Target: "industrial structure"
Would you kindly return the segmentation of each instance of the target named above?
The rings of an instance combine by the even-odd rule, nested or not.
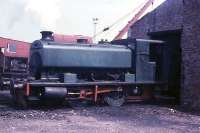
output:
[[[129,35],[130,38],[137,38],[158,39],[166,41],[166,44],[164,48],[159,51],[165,50],[162,59],[157,59],[160,60],[160,66],[166,71],[163,71],[164,76],[161,78],[168,79],[169,83],[169,87],[170,91],[168,93],[169,95],[176,96],[179,100],[180,104],[187,108],[190,107],[193,109],[200,109],[200,98],[199,96],[200,92],[199,88],[200,84],[200,48],[199,44],[200,38],[200,18],[199,14],[200,10],[200,1],[196,0],[167,0],[155,10],[145,16],[131,27]],[[164,59],[169,61],[164,64],[162,61]]]

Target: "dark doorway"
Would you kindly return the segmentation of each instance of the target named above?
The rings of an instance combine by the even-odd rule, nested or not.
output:
[[[166,42],[165,44],[161,46],[157,46],[153,45],[151,47],[151,57],[157,62],[156,75],[156,79],[164,81],[163,80],[168,82],[168,90],[162,95],[166,95],[177,98],[176,99],[176,102],[179,103],[180,101],[180,92],[181,84],[180,86],[181,72],[181,46],[180,48],[181,40],[181,31],[165,31],[167,32],[162,32],[152,33],[148,34],[150,35],[151,39],[162,40]]]

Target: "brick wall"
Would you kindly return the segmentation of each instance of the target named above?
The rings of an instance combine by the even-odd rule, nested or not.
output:
[[[187,107],[191,107],[196,109],[200,109],[200,52],[200,14],[199,16],[200,8],[200,0],[168,0],[160,6],[155,10],[144,17],[131,27],[131,37],[138,38],[148,38],[147,33],[152,32],[166,31],[173,30],[182,30],[181,45],[182,54],[181,79],[181,104]]]
[[[147,33],[150,32],[156,32],[170,30],[177,30],[182,28],[183,16],[183,4],[182,0],[168,0],[160,6],[155,10],[152,12],[148,14],[131,27],[131,36],[137,38],[148,38]]]
[[[200,1],[198,0],[184,0],[184,5],[183,23],[182,44],[182,52],[183,58],[182,56],[183,65],[182,63],[183,68],[183,72],[184,76],[182,84],[182,98],[183,104],[188,104],[192,106],[193,108],[200,109],[200,14],[199,16],[200,10]]]

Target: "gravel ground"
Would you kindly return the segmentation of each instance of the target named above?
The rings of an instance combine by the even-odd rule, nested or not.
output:
[[[26,110],[17,110],[9,106],[9,105],[5,100],[7,101],[9,97],[5,96],[6,93],[0,93],[0,133],[56,133],[74,133],[78,132],[83,133],[144,133],[190,133],[188,132],[196,133],[200,133],[200,117],[198,114],[186,113],[167,107],[162,107],[157,105],[137,104],[128,104],[118,108],[114,107],[102,106],[92,106],[85,108],[78,108],[74,109],[63,105],[62,107],[58,108],[45,107],[41,108],[34,108]]]

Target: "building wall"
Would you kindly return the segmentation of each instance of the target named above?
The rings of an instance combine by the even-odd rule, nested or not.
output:
[[[131,28],[131,37],[138,38],[148,38],[148,37],[147,33],[152,32],[156,32],[170,30],[177,30],[182,29],[183,15],[182,17],[183,11],[183,5],[182,0],[167,0],[166,2],[162,4],[162,5],[152,12],[148,14],[141,19],[135,24]]]
[[[200,10],[200,1],[198,0],[184,0],[183,28],[182,39],[182,51],[183,58],[182,56],[183,64],[183,73],[184,75],[182,89],[182,99],[184,104],[188,104],[192,106],[193,108],[197,108],[200,109],[200,14],[199,16]]]
[[[199,16],[200,8],[200,0],[168,0],[155,10],[145,16],[135,24],[131,28],[131,37],[138,38],[149,38],[148,33],[151,32],[155,32],[175,30],[182,30],[181,39],[182,63],[181,66],[181,104],[187,107],[191,107],[196,109],[200,109],[200,71],[200,14]]]

